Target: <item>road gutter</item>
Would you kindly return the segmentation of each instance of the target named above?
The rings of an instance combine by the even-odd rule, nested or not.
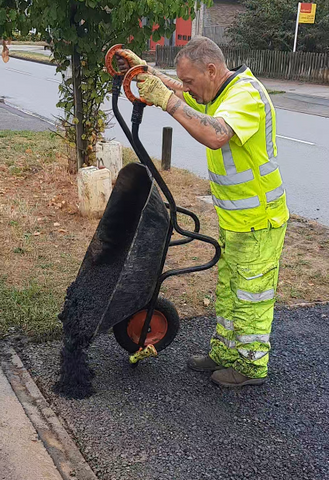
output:
[[[54,413],[27,371],[16,353],[12,348],[5,345],[3,350],[4,352],[1,357],[1,366],[11,386],[22,406],[25,412],[35,429],[58,470],[64,480],[97,480],[96,476],[87,463],[79,450],[64,428],[62,424]]]

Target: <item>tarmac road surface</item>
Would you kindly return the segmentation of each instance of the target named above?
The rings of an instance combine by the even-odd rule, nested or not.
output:
[[[187,371],[186,360],[190,354],[207,351],[209,339],[214,327],[214,319],[201,318],[184,321],[179,336],[157,359],[147,360],[136,369],[129,368],[126,354],[116,343],[113,337],[100,336],[90,349],[91,365],[95,372],[94,385],[96,394],[85,400],[69,400],[58,397],[51,390],[58,373],[59,342],[25,346],[20,355],[54,410],[61,415],[89,464],[101,480],[249,480],[324,480],[329,477],[328,411],[329,405],[329,367],[327,339],[329,335],[329,306],[309,308],[277,311],[271,343],[273,348],[269,381],[260,387],[246,387],[239,389],[224,389],[210,383],[209,374]]]

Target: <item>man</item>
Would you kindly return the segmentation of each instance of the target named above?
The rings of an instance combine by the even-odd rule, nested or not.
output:
[[[219,220],[219,233],[222,255],[218,263],[219,274],[216,292],[216,305],[217,325],[208,356],[193,356],[187,363],[192,370],[212,372],[211,380],[217,384],[227,386],[260,385],[266,380],[270,346],[269,340],[278,279],[279,265],[289,213],[286,204],[286,196],[279,170],[275,160],[277,153],[275,111],[266,90],[245,65],[231,71],[227,68],[222,52],[214,42],[204,37],[194,37],[176,56],[177,74],[181,82],[172,79],[151,68],[151,74],[140,76],[138,84],[141,97],[168,112],[197,140],[206,146],[210,182],[213,201]],[[121,56],[120,67],[124,68],[123,56],[131,67],[144,62],[129,51],[120,51]]]

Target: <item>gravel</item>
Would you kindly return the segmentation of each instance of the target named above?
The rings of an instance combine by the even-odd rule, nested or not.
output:
[[[100,335],[89,349],[90,363],[95,372],[94,385],[97,394],[82,400],[69,400],[53,394],[52,387],[58,377],[60,342],[26,345],[19,354],[54,410],[60,415],[94,472],[103,480],[225,480],[288,480],[323,480],[329,477],[328,411],[329,403],[328,345],[329,331],[329,306],[276,311],[272,340],[272,351],[269,380],[263,386],[234,389],[221,388],[209,382],[209,374],[187,371],[186,360],[191,354],[207,351],[209,339],[214,327],[215,319],[201,318],[183,321],[180,333],[173,344],[160,354],[159,358],[145,360],[136,370],[129,367],[127,355],[116,343],[113,336]]]

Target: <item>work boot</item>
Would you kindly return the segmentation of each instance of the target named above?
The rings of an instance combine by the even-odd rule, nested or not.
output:
[[[212,374],[211,379],[216,384],[228,387],[238,387],[246,385],[262,385],[265,381],[267,377],[263,378],[250,378],[243,375],[231,367],[220,371],[216,371]]]
[[[199,355],[195,355],[190,358],[189,359],[187,363],[188,367],[193,370],[203,372],[212,372],[218,370],[224,369],[224,367],[220,365],[219,365],[207,355],[205,356]]]

